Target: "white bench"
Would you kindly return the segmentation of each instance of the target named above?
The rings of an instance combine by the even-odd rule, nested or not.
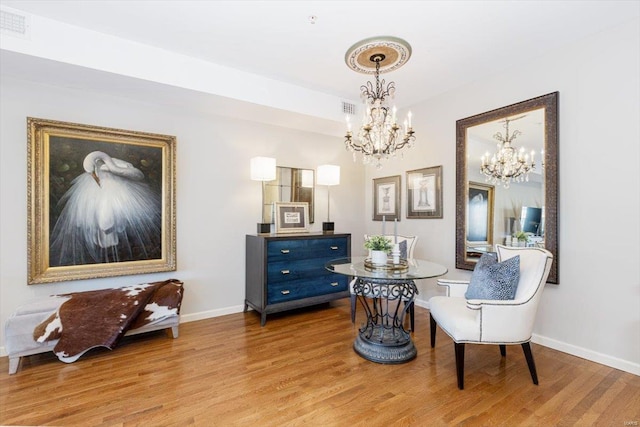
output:
[[[9,374],[15,374],[19,367],[22,357],[52,351],[58,340],[54,340],[40,343],[33,339],[34,328],[47,319],[61,304],[69,299],[68,297],[59,297],[53,296],[39,299],[18,307],[5,323],[5,345],[9,360]],[[139,328],[127,331],[126,336],[166,329],[170,337],[177,338],[180,315],[178,314],[154,323],[148,324]]]

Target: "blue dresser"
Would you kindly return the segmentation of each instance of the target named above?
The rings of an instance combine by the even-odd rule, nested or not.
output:
[[[306,233],[302,234],[272,235],[246,235],[246,255],[245,312],[250,307],[261,313],[261,325],[265,325],[267,314],[274,313],[326,302],[349,296],[348,277],[330,272],[324,268],[326,262],[336,258],[349,257],[351,253],[351,234],[340,234]]]

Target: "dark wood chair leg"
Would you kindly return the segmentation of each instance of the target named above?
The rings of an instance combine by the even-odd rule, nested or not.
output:
[[[463,391],[464,388],[464,359],[465,343],[454,343],[455,347],[456,366],[457,374],[458,388]]]
[[[355,323],[356,305],[356,296],[355,294],[351,294],[350,298],[351,300],[351,319],[352,323]]]
[[[522,344],[522,346],[525,356],[530,372],[534,385],[538,385],[538,380],[536,368],[531,349],[529,341]]]
[[[506,345],[501,344],[500,346],[499,344],[500,352],[502,357],[506,357]]]
[[[413,301],[410,305],[409,309],[410,319],[410,327],[412,332],[415,331],[414,326],[415,323],[414,318],[414,304]]]
[[[431,348],[435,348],[436,334],[436,322],[432,315],[430,313],[430,332],[431,344]]]

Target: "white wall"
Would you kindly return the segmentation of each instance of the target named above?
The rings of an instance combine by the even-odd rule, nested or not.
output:
[[[3,76],[0,85],[0,237],[0,321],[2,325],[16,307],[32,298],[59,293],[111,287],[175,277],[185,281],[185,294],[182,311],[183,320],[192,320],[239,311],[243,309],[245,270],[245,234],[253,234],[261,217],[261,184],[249,179],[249,158],[258,155],[275,156],[279,165],[316,169],[318,165],[328,163],[341,165],[341,184],[331,188],[331,215],[337,230],[363,235],[364,197],[362,193],[364,172],[344,151],[342,139],[266,125],[191,112],[187,110],[148,104],[64,88],[34,84]],[[27,191],[26,187],[27,157],[26,120],[27,116],[177,136],[177,272],[27,286]],[[316,189],[316,220],[311,231],[319,231],[326,214],[326,186]],[[0,351],[4,344],[4,328],[0,328]]]
[[[371,210],[371,178],[401,174],[403,188],[401,233],[421,236],[416,251],[418,257],[425,257],[447,265],[450,277],[459,278],[469,277],[469,273],[455,268],[455,121],[466,117],[559,90],[559,285],[547,285],[540,307],[533,341],[564,351],[640,375],[640,88],[640,23],[636,20],[531,61],[526,67],[505,70],[504,74],[452,91],[413,108],[418,144],[402,163],[393,162],[379,171],[369,170],[366,183],[367,211]],[[405,171],[443,164],[444,219],[406,219]],[[430,296],[441,293],[432,280],[420,284],[419,304],[426,306]],[[378,229],[379,223],[369,222],[368,232]],[[398,91],[403,90],[402,81],[397,81]]]

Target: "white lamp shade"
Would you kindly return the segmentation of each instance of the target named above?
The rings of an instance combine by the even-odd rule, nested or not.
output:
[[[317,185],[327,185],[329,186],[334,185],[338,185],[340,182],[340,167],[335,165],[322,165],[317,167]]]
[[[267,157],[255,157],[251,158],[251,162],[250,166],[251,170],[251,180],[260,181],[273,181],[276,177],[276,159]]]
[[[301,186],[304,188],[312,188],[313,186],[313,170],[303,169],[301,171],[300,169],[301,175]]]

